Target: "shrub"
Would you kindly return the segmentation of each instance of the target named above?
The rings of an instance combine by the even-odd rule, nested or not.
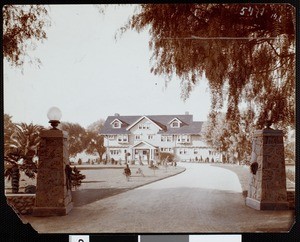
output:
[[[162,161],[166,159],[168,156],[168,162],[172,162],[174,160],[175,156],[173,153],[163,152],[161,152],[160,155],[160,161]]]
[[[293,182],[295,182],[295,172],[294,172],[290,170],[286,170],[286,175],[287,179]]]
[[[35,194],[36,192],[36,186],[34,185],[29,185],[25,187],[25,193],[31,194]]]

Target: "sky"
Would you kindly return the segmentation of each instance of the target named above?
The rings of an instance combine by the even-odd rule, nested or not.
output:
[[[4,60],[4,112],[12,116],[12,121],[39,124],[44,126],[48,125],[47,111],[54,106],[58,107],[62,113],[61,121],[77,123],[85,127],[100,119],[105,119],[110,115],[117,113],[121,115],[146,115],[183,114],[187,112],[193,115],[195,121],[206,121],[210,107],[210,95],[206,79],[200,80],[199,83],[185,102],[180,97],[181,93],[180,80],[175,77],[165,86],[165,76],[156,76],[150,72],[151,66],[150,62],[151,52],[149,48],[150,35],[146,30],[140,33],[130,30],[115,40],[116,31],[125,24],[134,11],[135,5],[108,6],[102,15],[94,5],[51,5],[49,12],[51,20],[51,26],[46,29],[48,38],[42,43],[38,42],[37,48],[27,53],[32,57],[38,57],[42,63],[41,67],[27,63],[23,67],[23,72],[18,68],[13,68]]]

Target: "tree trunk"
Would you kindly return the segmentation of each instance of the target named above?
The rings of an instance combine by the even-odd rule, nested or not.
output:
[[[98,151],[97,150],[99,157],[100,163],[102,163],[102,157],[103,153],[102,153]]]
[[[12,189],[12,193],[18,193],[19,189],[19,188],[20,172],[18,166],[14,166],[12,169],[12,176],[11,181]]]

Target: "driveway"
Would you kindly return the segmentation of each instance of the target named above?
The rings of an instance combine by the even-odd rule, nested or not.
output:
[[[113,196],[105,198],[83,206],[75,207],[67,216],[59,217],[48,217],[42,218],[29,216],[25,217],[37,231],[41,233],[155,233],[179,233],[236,232],[285,232],[289,230],[294,221],[294,210],[280,211],[258,211],[245,206],[245,199],[242,195],[242,190],[237,175],[229,170],[205,164],[182,163],[181,166],[185,166],[186,171],[175,176]]]

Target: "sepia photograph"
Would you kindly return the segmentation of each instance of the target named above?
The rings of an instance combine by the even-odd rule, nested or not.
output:
[[[295,207],[296,169],[295,140],[296,130],[295,114],[296,98],[296,7],[287,3],[212,3],[150,4],[76,4],[4,5],[2,9],[3,29],[4,177],[4,194],[8,208],[13,211],[24,225],[29,225],[39,234],[106,234],[123,233],[137,234],[276,233],[290,233],[296,219]],[[189,241],[219,241],[194,235]],[[229,241],[240,241],[241,237],[227,236]]]

